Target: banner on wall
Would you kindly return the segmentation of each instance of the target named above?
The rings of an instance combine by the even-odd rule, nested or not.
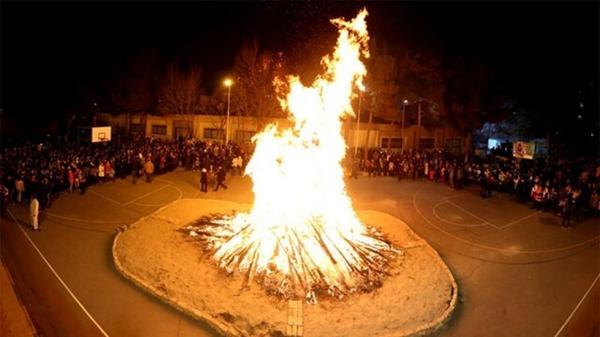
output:
[[[517,142],[513,142],[513,157],[517,158],[528,159],[533,159],[535,152],[535,144],[534,142],[530,142],[516,141]]]
[[[107,126],[103,127],[92,127],[92,143],[105,142],[109,142],[111,139],[111,128],[110,126]]]

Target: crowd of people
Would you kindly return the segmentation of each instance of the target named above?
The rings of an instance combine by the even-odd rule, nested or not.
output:
[[[225,176],[228,171],[240,173],[248,159],[249,148],[230,143],[226,146],[217,142],[211,143],[191,139],[171,141],[162,141],[158,139],[138,137],[122,137],[106,143],[80,145],[76,144],[64,144],[59,146],[48,143],[30,144],[3,149],[0,153],[0,196],[2,200],[2,208],[4,212],[10,201],[21,203],[37,200],[41,209],[49,208],[54,200],[61,192],[78,192],[83,194],[88,186],[130,176],[134,184],[141,177],[150,182],[154,175],[172,171],[179,167],[201,172],[200,184],[203,192],[208,192],[208,184],[214,181],[214,189],[225,188]]]
[[[225,178],[228,173],[241,175],[252,151],[249,146],[242,146],[232,143],[225,145],[218,142],[210,143],[192,139],[182,139],[171,141],[140,137],[118,137],[111,142],[85,145],[71,144],[53,145],[49,143],[30,144],[2,149],[0,153],[0,195],[3,213],[10,201],[21,203],[29,202],[34,213],[51,206],[52,202],[60,193],[67,192],[85,193],[87,186],[130,176],[134,184],[142,176],[149,183],[154,175],[161,174],[180,168],[199,172],[200,191],[207,193],[211,184],[214,190],[226,189]],[[563,226],[568,228],[572,218],[578,219],[587,214],[598,216],[600,212],[600,158],[587,158],[550,160],[546,159],[522,160],[497,156],[452,156],[448,152],[438,149],[426,151],[392,151],[374,148],[366,153],[349,153],[346,164],[351,176],[356,177],[361,173],[370,176],[390,176],[399,179],[426,179],[460,189],[469,184],[478,184],[481,188],[481,198],[491,197],[495,191],[513,194],[521,202],[530,203],[536,209],[555,212],[563,217]]]
[[[514,194],[519,202],[530,203],[532,207],[540,210],[554,212],[563,217],[563,227],[570,228],[572,218],[579,220],[582,215],[598,216],[600,212],[600,159],[587,157],[551,160],[547,158],[532,160],[509,158],[497,156],[452,156],[448,152],[438,149],[427,151],[388,151],[384,149],[371,149],[366,156],[362,153],[349,156],[351,163],[351,176],[356,177],[362,172],[369,176],[391,176],[399,179],[422,179],[448,184],[451,188],[460,189],[469,184],[478,184],[481,188],[480,194],[483,199],[493,196],[493,191]]]

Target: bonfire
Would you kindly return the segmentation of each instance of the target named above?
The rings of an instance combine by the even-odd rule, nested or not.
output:
[[[230,215],[214,215],[201,219],[196,225],[188,227],[201,241],[216,265],[231,274],[241,275],[249,287],[255,280],[269,292],[289,298],[305,297],[309,302],[314,302],[323,294],[338,298],[357,292],[370,291],[380,286],[391,260],[398,252],[381,234],[358,219],[346,190],[342,165],[347,147],[341,131],[343,119],[354,116],[351,102],[363,85],[367,70],[362,60],[369,57],[366,19],[367,11],[363,9],[353,20],[336,19],[330,20],[339,33],[334,51],[322,58],[323,73],[309,86],[303,85],[298,76],[288,76],[285,81],[275,81],[280,86],[278,91],[287,93],[280,98],[282,108],[289,113],[293,128],[281,128],[275,124],[270,125],[254,137],[255,151],[244,172],[252,178],[255,199],[250,212]]]

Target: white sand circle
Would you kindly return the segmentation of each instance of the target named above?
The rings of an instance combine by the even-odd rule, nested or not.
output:
[[[243,281],[240,277],[230,276],[212,264],[197,241],[192,239],[181,229],[205,215],[215,213],[230,214],[234,211],[247,211],[250,206],[226,201],[198,199],[181,199],[165,206],[148,216],[142,218],[117,235],[113,244],[113,256],[116,268],[126,277],[142,288],[178,309],[209,324],[224,336],[285,336],[288,325],[288,302],[267,294],[258,284],[241,291]],[[450,271],[434,249],[412,231],[404,222],[390,215],[374,211],[358,211],[358,215],[363,222],[380,230],[402,253],[396,266],[378,289],[369,293],[354,294],[342,300],[325,299],[316,304],[303,304],[302,319],[303,335],[313,337],[418,336],[430,333],[444,324],[450,317],[457,303],[457,285]]]

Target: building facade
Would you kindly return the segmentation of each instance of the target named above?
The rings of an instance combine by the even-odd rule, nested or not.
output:
[[[349,148],[380,147],[395,150],[446,148],[461,152],[468,151],[471,147],[471,135],[461,135],[450,128],[434,128],[430,129],[413,125],[402,130],[399,125],[386,123],[357,124],[355,120],[351,119],[344,123],[342,132]],[[98,116],[98,124],[111,126],[114,132],[122,132],[133,133],[166,140],[191,137],[208,141],[224,141],[226,129],[226,117],[218,115],[130,115],[126,114],[114,115],[103,113]],[[249,141],[256,133],[264,128],[267,124],[276,123],[282,127],[291,126],[291,122],[283,118],[277,118],[262,120],[252,117],[231,116],[229,123],[229,140],[240,143]]]

